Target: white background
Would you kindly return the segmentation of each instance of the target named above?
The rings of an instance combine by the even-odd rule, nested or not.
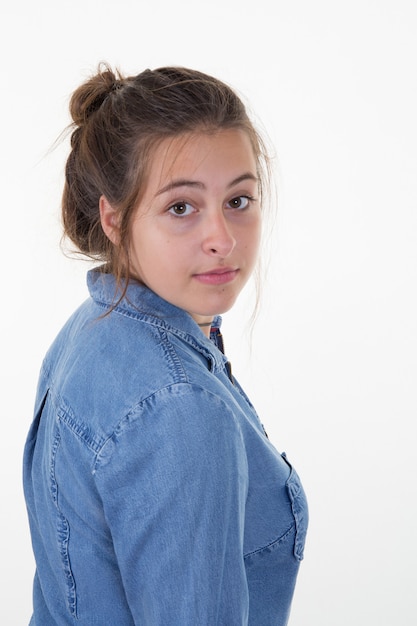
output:
[[[248,100],[276,149],[279,203],[261,315],[254,329],[251,354],[246,323],[250,310],[245,297],[224,319],[226,345],[234,370],[251,397],[274,444],[287,453],[301,475],[310,501],[311,525],[290,621],[290,626],[408,626],[416,623],[416,475],[417,273],[417,13],[415,0],[256,0],[167,1],[91,0],[14,0],[0,8],[1,203],[1,398],[0,623],[9,626],[27,625],[30,616],[33,563],[21,485],[21,454],[31,417],[38,370],[45,350],[68,315],[87,296],[84,279],[87,263],[66,259],[60,249],[59,203],[67,144],[49,150],[68,122],[67,109],[69,94],[105,59],[128,74],[168,64],[186,65],[214,74],[239,90]]]

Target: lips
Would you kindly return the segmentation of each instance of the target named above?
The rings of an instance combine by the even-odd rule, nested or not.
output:
[[[211,285],[220,285],[228,283],[234,280],[239,273],[239,269],[229,268],[225,268],[220,268],[201,273],[194,274],[194,278],[200,282],[204,284]]]

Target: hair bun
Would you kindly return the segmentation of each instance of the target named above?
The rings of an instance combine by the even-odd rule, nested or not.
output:
[[[80,86],[73,94],[70,101],[69,110],[74,123],[79,126],[84,125],[92,114],[99,109],[109,94],[119,89],[123,86],[123,78],[118,71],[113,71],[107,64],[101,63],[98,68],[97,73]]]

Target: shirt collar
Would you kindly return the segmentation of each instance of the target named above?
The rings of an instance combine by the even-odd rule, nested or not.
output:
[[[100,267],[87,272],[87,283],[90,295],[96,304],[107,310],[113,307],[116,312],[136,318],[159,327],[176,335],[207,357],[212,365],[213,369],[222,369],[227,360],[222,351],[223,347],[218,340],[222,321],[221,316],[216,316],[213,321],[210,339],[204,335],[197,324],[187,312],[163,299],[145,286],[133,280],[129,282],[125,295],[119,302],[123,290],[117,283],[113,274],[103,272]]]

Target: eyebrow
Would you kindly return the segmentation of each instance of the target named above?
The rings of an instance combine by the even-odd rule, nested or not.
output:
[[[205,189],[206,187],[203,182],[186,179],[177,179],[172,181],[157,191],[156,196],[160,195],[180,187],[190,187],[194,188]],[[259,182],[259,178],[249,171],[239,176],[230,182],[227,186],[228,189],[242,182],[247,180],[251,180],[257,183]]]

